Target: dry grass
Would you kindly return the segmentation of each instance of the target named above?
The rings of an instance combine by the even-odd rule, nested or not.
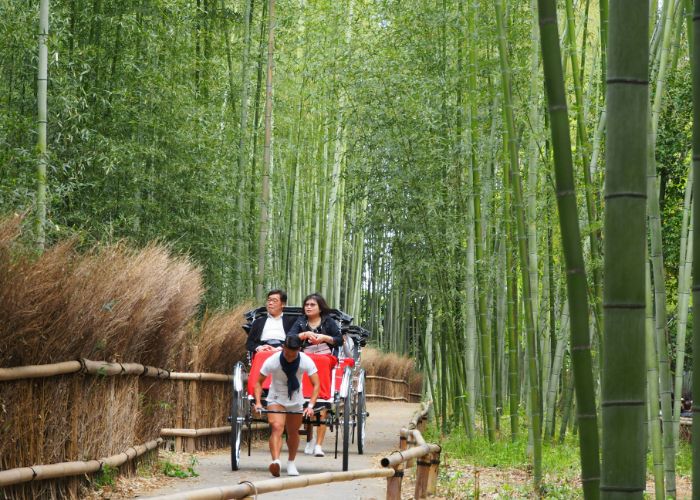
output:
[[[364,348],[362,352],[362,366],[368,375],[372,375],[409,382],[409,392],[420,393],[422,386],[422,375],[416,371],[414,359],[392,353],[385,353],[372,348]],[[379,394],[390,397],[407,397],[405,385],[376,379],[368,381],[368,393]]]
[[[233,364],[238,361],[245,359],[246,349],[245,350],[246,334],[242,327],[245,322],[243,314],[253,306],[247,303],[238,306],[229,311],[218,312],[211,314],[206,313],[201,323],[196,344],[198,349],[197,371],[205,367],[207,371],[222,373],[227,373],[231,372]]]
[[[195,332],[194,315],[203,294],[201,271],[186,258],[173,256],[166,246],[153,244],[137,250],[122,243],[99,246],[81,254],[74,240],[61,241],[38,256],[20,243],[22,217],[0,218],[0,366],[6,367],[59,362],[83,357],[96,360],[135,362],[165,368],[187,364]],[[100,377],[75,374],[43,379],[14,381],[0,384],[0,469],[98,458],[120,453],[132,446],[158,437],[161,428],[172,426],[176,414],[189,404],[211,412],[211,417],[197,418],[194,414],[191,423],[225,425],[227,400],[211,388],[201,389],[195,381],[185,384],[136,376]],[[207,349],[223,358],[225,350],[210,343]],[[39,495],[43,484],[26,490]],[[214,342],[223,338],[210,329]],[[56,481],[54,486],[62,488],[63,481]]]
[[[77,253],[74,240],[60,242],[35,258],[17,248],[16,239],[19,234],[19,223],[11,218],[0,223],[0,364],[5,367],[56,362],[83,357],[102,360],[138,362],[156,366],[170,366],[185,344],[185,326],[196,310],[203,294],[202,273],[186,257],[173,257],[165,246],[152,244],[138,251],[121,243],[98,247],[84,254]]]

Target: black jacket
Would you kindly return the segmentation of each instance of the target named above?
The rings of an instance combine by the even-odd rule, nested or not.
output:
[[[246,349],[251,352],[255,351],[257,347],[264,344],[260,340],[267,317],[266,315],[258,318],[252,323],[246,344]],[[295,322],[298,317],[283,314],[282,318],[284,331],[288,335]]]
[[[322,319],[318,331],[323,334],[332,337],[334,342],[332,346],[329,344],[334,354],[337,353],[338,348],[343,345],[343,341],[342,334],[336,321],[329,315],[322,316]],[[288,335],[298,335],[302,332],[307,331],[312,331],[313,329],[309,327],[307,318],[304,314],[296,320],[296,321]]]

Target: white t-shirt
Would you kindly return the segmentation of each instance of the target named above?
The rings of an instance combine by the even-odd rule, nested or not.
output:
[[[280,358],[283,354],[283,351],[272,355],[264,362],[259,372],[264,375],[272,375],[272,379],[267,398],[268,401],[274,401],[285,406],[301,405],[305,402],[301,389],[302,376],[304,372],[310,376],[316,373],[317,369],[315,364],[310,357],[300,352],[299,355],[301,359],[297,371],[297,377],[300,383],[300,389],[296,391],[292,394],[292,398],[288,398],[287,377],[281,367]]]
[[[281,315],[276,318],[268,316],[265,322],[261,335],[261,341],[265,341],[274,339],[284,342],[286,335],[283,324],[282,315]]]

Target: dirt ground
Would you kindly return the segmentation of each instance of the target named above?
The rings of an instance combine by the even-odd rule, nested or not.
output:
[[[190,454],[178,454],[161,451],[160,461],[176,465],[186,471],[190,466],[197,473],[196,477],[179,478],[166,476],[155,466],[149,470],[143,470],[139,477],[117,479],[113,486],[108,486],[85,497],[92,500],[103,499],[120,499],[149,497],[228,484],[236,484],[241,481],[256,481],[270,478],[267,468],[269,457],[266,441],[255,441],[251,457],[242,451],[242,466],[240,471],[232,472],[230,468],[230,451],[226,449]],[[436,498],[453,500],[479,498],[483,499],[534,498],[531,488],[531,477],[527,470],[477,467],[443,453]],[[350,470],[379,467],[379,459],[398,448],[399,428],[406,425],[418,406],[414,404],[380,403],[368,403],[367,436],[364,455],[358,455],[355,447],[350,450]],[[263,498],[308,499],[384,499],[386,492],[386,479],[367,479],[359,481],[336,483],[266,494]],[[301,450],[296,462],[301,475],[341,470],[341,459],[333,457],[334,434],[329,433],[324,446],[326,458],[304,456]],[[582,498],[580,482],[558,479],[545,472],[546,498]],[[677,479],[678,499],[692,498],[690,478],[681,477]],[[407,470],[402,486],[402,498],[413,498],[414,470]],[[654,498],[654,485],[651,479],[647,484],[647,498]],[[283,451],[282,471],[285,478],[286,451]]]
[[[270,458],[266,441],[254,441],[251,457],[247,456],[247,448],[241,451],[241,471],[230,471],[230,450],[226,449],[200,453],[194,455],[184,454],[161,453],[160,462],[166,461],[178,465],[184,470],[191,466],[198,475],[194,477],[180,478],[167,477],[159,472],[141,477],[118,479],[115,485],[106,487],[93,495],[91,499],[118,499],[156,496],[217,486],[236,484],[242,481],[258,481],[272,478],[267,469]],[[379,467],[380,459],[398,448],[400,428],[407,425],[411,417],[420,408],[417,404],[376,402],[368,402],[369,415],[366,426],[365,454],[359,456],[355,445],[351,445],[349,458],[350,470],[355,470]],[[384,499],[386,494],[386,479],[366,479],[362,480],[314,486],[263,495],[269,499],[279,498],[292,499],[297,498],[327,500],[331,497],[346,499]],[[301,475],[342,470],[342,456],[334,457],[335,434],[328,431],[324,445],[326,456],[322,458],[303,455],[303,448],[297,456],[296,463]],[[286,477],[286,447],[282,455],[282,477]],[[193,455],[196,462],[192,465]]]

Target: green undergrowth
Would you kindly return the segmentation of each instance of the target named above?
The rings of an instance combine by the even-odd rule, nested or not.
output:
[[[529,471],[531,467],[527,447],[527,429],[523,430],[522,436],[514,441],[508,436],[502,436],[493,443],[489,443],[488,439],[483,434],[475,434],[472,439],[468,438],[463,430],[453,430],[450,434],[442,436],[436,428],[432,427],[426,431],[427,440],[440,442],[444,452],[453,458],[468,460],[472,465],[482,467],[515,468]],[[578,444],[577,437],[567,436],[563,443],[552,444],[547,442],[543,442],[543,470],[548,474],[571,476],[578,474],[579,466]]]
[[[191,477],[197,477],[199,474],[195,471],[194,467],[198,462],[195,456],[191,456],[187,465],[174,463],[168,460],[164,460],[160,462],[160,467],[163,474],[170,477],[186,478]]]
[[[523,498],[532,492],[532,466],[528,450],[527,429],[513,442],[506,429],[494,443],[489,443],[488,438],[478,431],[470,440],[463,429],[454,429],[448,434],[442,435],[437,427],[433,425],[426,429],[424,436],[427,442],[440,443],[442,451],[439,485],[444,496],[452,498],[476,498],[489,492],[496,492],[504,498]],[[568,433],[563,443],[543,441],[542,456],[543,484],[543,497],[552,499],[561,498],[581,498],[579,444],[577,435]],[[676,461],[677,476],[690,477],[692,464],[691,448],[687,442],[681,441]],[[647,477],[653,481],[653,468],[651,453],[647,453]]]

